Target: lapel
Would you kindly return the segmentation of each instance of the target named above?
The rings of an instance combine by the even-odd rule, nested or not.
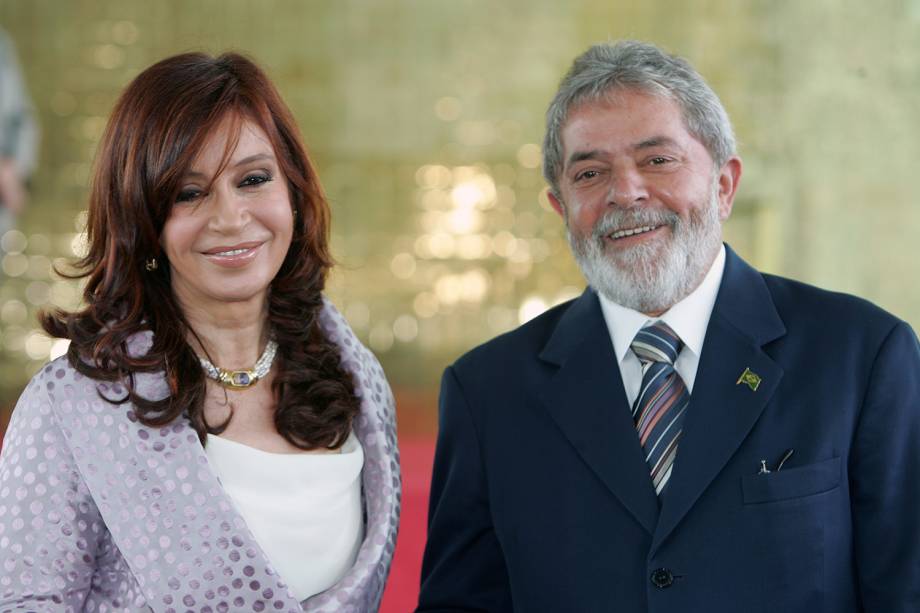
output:
[[[773,304],[772,298],[761,274],[748,265],[726,246],[726,263],[722,282],[709,324],[672,477],[663,495],[660,519],[654,533],[650,555],[654,555],[655,551],[672,532],[742,443],[773,394],[783,375],[782,369],[762,349],[763,345],[785,334],[785,328]],[[756,391],[737,381],[746,368],[760,376],[761,381]]]
[[[221,600],[232,603],[239,597],[254,605],[261,595],[249,589],[248,583],[256,582],[274,595],[261,603],[263,607],[278,606],[286,612],[301,611],[301,605],[280,578],[210,468],[204,449],[185,415],[160,428],[143,426],[137,419],[129,403],[109,405],[109,410],[120,416],[108,425],[81,423],[72,429],[71,446],[77,440],[83,441],[85,453],[74,455],[112,539],[143,590],[150,609],[157,613],[169,613],[176,593],[202,603],[208,601],[208,592],[220,588],[228,591]],[[136,391],[146,398],[162,398],[169,392],[163,373],[141,373],[135,375]],[[246,574],[246,584],[233,584],[224,569]],[[86,394],[91,401],[96,394],[96,384],[89,382]]]
[[[589,288],[564,313],[539,358],[560,368],[544,385],[541,396],[551,417],[587,465],[650,534],[654,532],[658,517],[658,504],[632,419],[615,355],[597,295]]]

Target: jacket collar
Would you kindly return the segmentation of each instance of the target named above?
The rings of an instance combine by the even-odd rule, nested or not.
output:
[[[563,314],[538,357],[559,367],[542,389],[547,411],[586,463],[632,515],[653,537],[653,549],[663,542],[726,463],[756,421],[782,377],[782,369],[762,350],[762,346],[786,333],[762,276],[726,246],[726,267],[708,328],[673,476],[659,508],[632,419],[613,349],[596,293],[589,287]],[[736,383],[746,368],[758,375],[762,380],[756,391]]]

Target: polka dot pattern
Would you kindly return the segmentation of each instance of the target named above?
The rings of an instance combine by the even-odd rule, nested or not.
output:
[[[0,457],[0,611],[139,611],[178,612],[261,611],[364,612],[377,610],[394,551],[401,493],[393,396],[379,362],[359,342],[339,312],[327,300],[319,320],[324,331],[341,349],[343,364],[353,374],[362,409],[354,427],[366,454],[362,477],[365,512],[365,538],[352,569],[333,588],[299,603],[273,568],[218,482],[193,429],[184,418],[159,429],[141,425],[128,403],[116,404],[99,397],[118,398],[125,392],[120,385],[95,382],[80,375],[63,358],[50,363],[29,383],[14,411]],[[148,397],[161,397],[168,391],[161,374],[140,374],[135,381],[139,392]],[[128,344],[132,353],[143,354],[153,341],[149,334],[139,334]]]

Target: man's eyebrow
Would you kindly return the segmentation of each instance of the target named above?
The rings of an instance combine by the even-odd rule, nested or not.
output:
[[[233,168],[239,167],[254,162],[264,160],[270,160],[274,161],[275,159],[274,155],[264,152],[245,157],[227,166]],[[190,170],[184,175],[189,178],[205,178],[205,174],[201,172],[193,170]]]
[[[662,135],[660,136],[654,136],[643,140],[631,146],[632,150],[637,151],[662,146],[678,146],[677,141],[667,136]],[[604,153],[601,149],[592,149],[594,150],[576,151],[571,154],[566,161],[565,166],[568,167],[580,161],[596,159],[603,157]]]
[[[662,146],[673,146],[677,145],[675,140],[666,136],[654,136],[639,142],[632,146],[632,150],[639,150]]]
[[[601,150],[595,149],[594,150],[584,151],[575,151],[570,155],[565,164],[567,167],[578,162],[586,160],[596,159],[602,156]]]

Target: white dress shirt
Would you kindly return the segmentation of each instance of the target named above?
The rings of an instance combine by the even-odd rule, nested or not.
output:
[[[365,456],[360,442],[352,431],[340,453],[316,454],[283,454],[267,452],[217,436],[208,435],[206,453],[210,464],[258,543],[276,570],[300,600],[326,590],[340,580],[353,565],[363,539],[363,512],[361,494],[361,475]]]
[[[622,306],[611,301],[599,293],[601,309],[611,338],[629,404],[633,405],[641,387],[642,369],[640,361],[631,349],[631,343],[640,329],[651,323],[663,321],[679,336],[684,345],[675,363],[675,367],[692,395],[693,387],[709,321],[722,279],[725,263],[725,248],[723,244],[704,279],[696,289],[657,318]]]

